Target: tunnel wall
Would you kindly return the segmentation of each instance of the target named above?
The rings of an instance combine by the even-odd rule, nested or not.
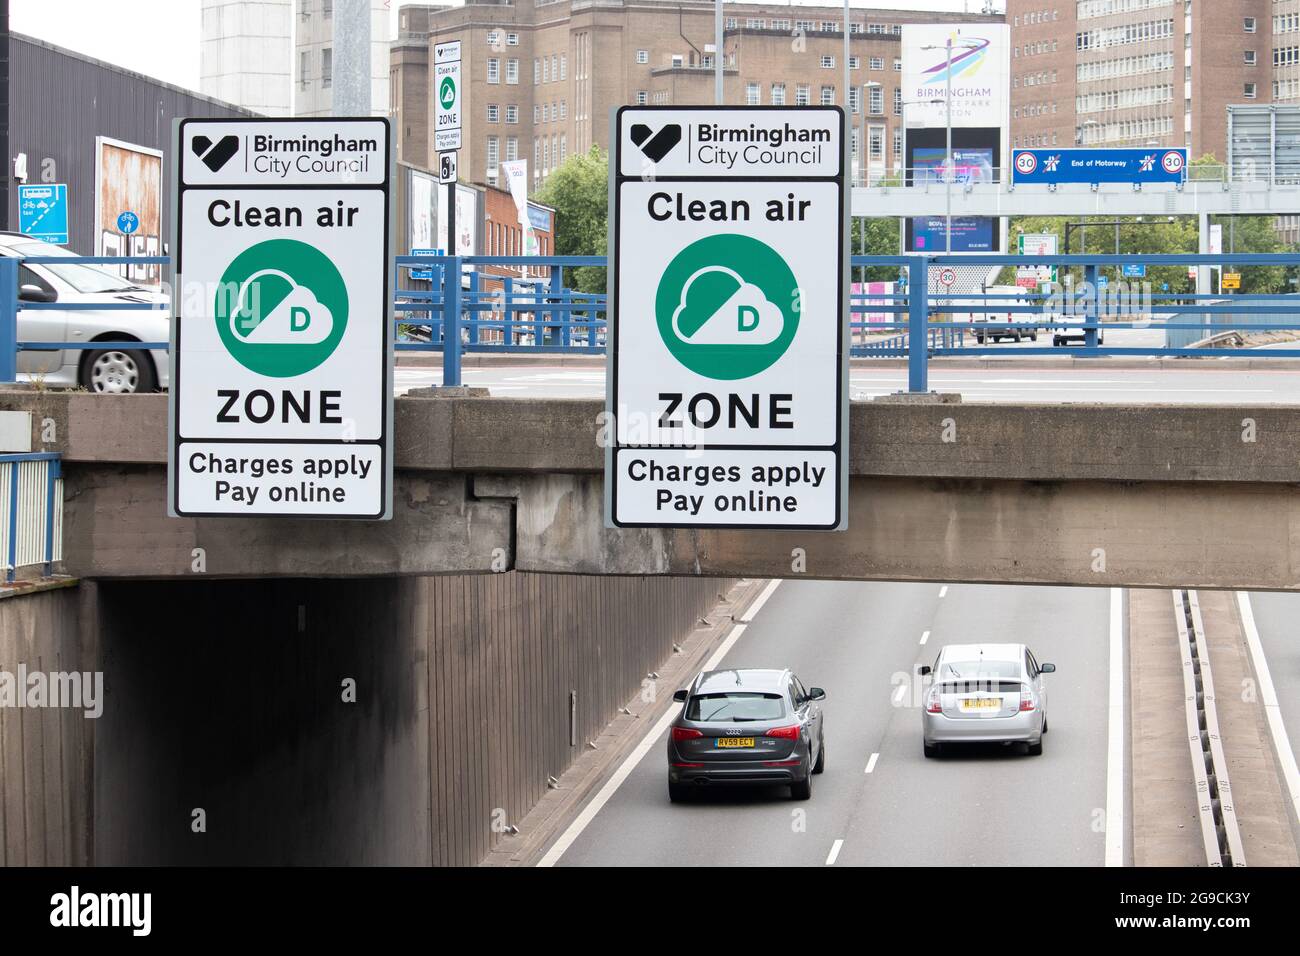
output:
[[[75,584],[0,596],[0,678],[13,682],[0,699],[0,771],[0,866],[79,865],[89,859],[93,721],[87,718],[84,709],[49,707],[16,707],[17,697],[32,685],[18,681],[21,674],[82,671],[88,658],[80,645],[81,593]]]
[[[501,823],[518,822],[545,791],[547,776],[559,776],[731,582],[710,579],[510,574],[367,579],[157,582],[101,582],[96,595],[107,709],[96,728],[94,859],[97,864],[473,864],[482,859],[497,841]],[[356,703],[342,701],[345,679],[356,680]],[[570,740],[569,692],[577,692],[573,744]],[[195,832],[195,809],[204,811],[205,832]]]

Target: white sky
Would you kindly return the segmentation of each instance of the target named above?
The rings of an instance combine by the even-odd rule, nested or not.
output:
[[[199,73],[200,0],[11,0],[11,29],[188,89],[198,89]],[[851,0],[853,8],[888,8],[918,10],[980,11],[983,0],[883,0],[873,3]],[[396,16],[401,0],[390,0],[395,33]],[[805,4],[803,0],[791,0],[796,5],[833,5],[835,0]],[[997,8],[1004,9],[1003,0],[995,0]]]

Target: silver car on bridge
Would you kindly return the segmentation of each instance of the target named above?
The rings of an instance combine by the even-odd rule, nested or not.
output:
[[[1042,754],[1042,737],[1048,731],[1047,693],[1043,675],[1056,671],[1052,663],[1039,664],[1025,644],[993,643],[947,645],[940,650],[933,666],[921,666],[917,672],[928,681],[922,713],[924,756],[935,757],[945,745],[967,743],[1024,743],[1030,755]]]

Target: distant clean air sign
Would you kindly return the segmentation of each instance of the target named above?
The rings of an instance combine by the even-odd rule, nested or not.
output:
[[[615,203],[611,240],[614,276],[608,410],[615,425],[606,460],[606,522],[615,527],[714,527],[836,530],[845,527],[846,455],[846,320],[844,114],[837,108],[624,108],[618,111],[613,170]]]
[[[388,283],[391,133],[385,119],[295,120],[246,121],[182,120],[176,125],[176,198],[169,465],[169,512],[177,516],[269,516],[384,519],[391,516],[391,294]]]

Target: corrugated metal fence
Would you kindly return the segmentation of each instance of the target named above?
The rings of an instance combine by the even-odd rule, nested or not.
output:
[[[20,569],[43,564],[47,575],[54,564],[62,559],[62,484],[59,455],[50,453],[0,455],[0,561],[7,581],[13,581]]]

